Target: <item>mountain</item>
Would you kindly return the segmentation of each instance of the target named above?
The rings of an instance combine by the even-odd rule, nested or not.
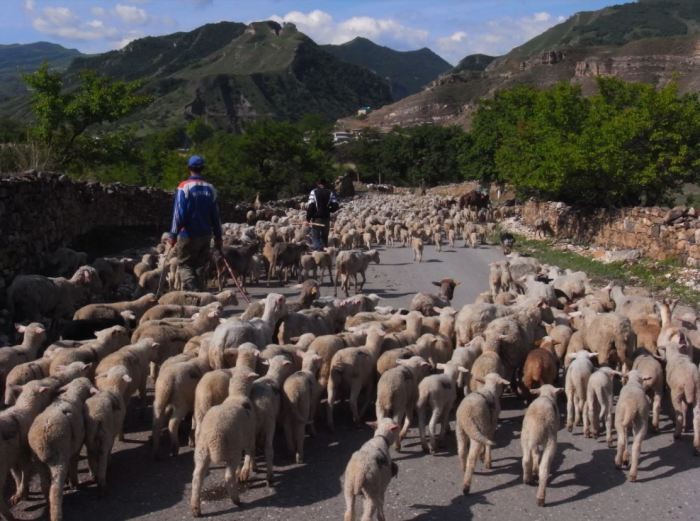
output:
[[[492,61],[496,59],[496,57],[482,54],[472,54],[474,55],[469,55],[462,59],[450,72],[455,73],[466,71],[484,71]]]
[[[240,131],[246,121],[269,117],[279,119],[296,120],[309,113],[321,115],[330,121],[354,113],[361,106],[380,106],[392,101],[390,85],[367,69],[341,61],[325,51],[293,25],[267,21],[245,24],[225,22],[204,25],[192,31],[135,40],[120,50],[75,59],[67,71],[65,81],[68,88],[82,70],[92,70],[115,79],[143,81],[143,91],[154,96],[154,102],[123,121],[135,125],[143,131],[182,123],[194,117],[201,117],[217,128]]]
[[[59,45],[47,42],[37,42],[29,44],[20,44],[0,45],[0,102],[19,96],[26,91],[22,78],[22,74],[33,72],[45,61],[54,69],[66,69],[74,58],[82,55],[78,50],[65,48]]]
[[[390,83],[394,100],[398,100],[418,92],[441,74],[451,69],[451,65],[428,48],[423,48],[418,50],[401,52],[387,47],[378,45],[366,38],[358,37],[341,45],[323,45],[323,49],[343,61],[369,69]]]
[[[474,64],[480,60],[467,56],[453,71],[439,78],[421,92],[373,112],[363,122],[345,118],[340,124],[349,127],[373,126],[388,129],[395,125],[412,125],[425,123],[469,125],[471,116],[481,98],[491,97],[498,90],[524,83],[544,88],[561,81],[580,84],[587,95],[596,92],[596,78],[603,75],[619,77],[627,81],[644,82],[660,86],[676,80],[682,92],[700,91],[700,0],[646,0],[638,2],[612,6],[596,11],[578,13],[501,57],[494,59],[481,71]]]

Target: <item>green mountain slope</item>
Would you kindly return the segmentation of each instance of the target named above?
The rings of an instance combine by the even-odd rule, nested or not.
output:
[[[483,71],[497,57],[480,54],[472,54],[474,55],[469,55],[462,59],[450,72],[455,73],[466,71]]]
[[[330,120],[353,113],[362,105],[381,106],[392,100],[389,84],[368,70],[342,61],[328,54],[291,24],[280,25],[275,22],[256,22],[249,25],[223,22],[203,26],[191,32],[136,40],[121,50],[75,60],[68,72],[70,77],[85,69],[92,69],[116,79],[144,80],[144,90],[155,95],[155,101],[148,107],[128,119],[146,130],[172,124],[180,124],[190,117],[202,117],[215,127],[239,131],[247,120],[265,117],[295,120],[308,113],[320,114]]]
[[[451,65],[439,56],[429,49],[425,48],[413,51],[402,52],[378,45],[365,38],[359,37],[341,45],[323,45],[323,49],[345,62],[364,67],[374,72],[379,76],[389,81],[392,87],[392,96],[397,100],[418,92],[441,74],[451,69]]]
[[[20,44],[0,45],[0,103],[11,98],[18,96],[26,92],[24,84],[21,78],[22,74],[35,71],[45,60],[55,69],[66,69],[73,59],[82,55],[78,50],[65,48],[59,45],[47,42],[37,42],[29,44]]]
[[[476,66],[478,60],[469,55],[450,73],[442,76],[428,88],[417,94],[373,112],[365,121],[343,120],[348,127],[371,126],[390,128],[395,125],[413,125],[427,123],[469,125],[471,116],[481,98],[490,97],[498,90],[522,84],[546,87],[562,81],[580,84],[585,94],[595,92],[598,76],[615,76],[629,81],[663,85],[675,80],[682,92],[700,92],[700,0],[646,0],[576,14],[564,22],[553,27],[503,56],[494,59],[484,67]]]

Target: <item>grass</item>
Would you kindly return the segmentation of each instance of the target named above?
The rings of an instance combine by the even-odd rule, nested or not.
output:
[[[600,284],[611,282],[628,286],[641,286],[647,288],[655,295],[679,298],[681,302],[696,309],[700,309],[700,293],[677,282],[673,275],[682,267],[677,261],[664,261],[660,262],[647,259],[639,260],[632,264],[618,263],[605,264],[574,252],[560,250],[555,248],[552,241],[529,240],[521,236],[517,236],[515,250],[524,255],[532,256],[544,263],[558,266],[563,269],[570,269],[587,273],[593,282]]]

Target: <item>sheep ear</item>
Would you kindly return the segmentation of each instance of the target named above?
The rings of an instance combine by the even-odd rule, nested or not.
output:
[[[445,370],[446,364],[442,363],[438,363],[436,366],[436,369],[443,371]]]
[[[564,388],[555,388],[555,395],[560,395],[564,394],[565,390]]]
[[[300,337],[298,336],[294,337],[292,337],[289,339],[291,343],[295,344],[299,342]]]
[[[531,389],[529,390],[530,394],[532,394],[536,396],[539,396],[541,392],[541,389],[539,388],[534,388],[536,389]]]
[[[378,423],[375,421],[367,421],[366,424],[367,425],[373,429],[376,430],[378,426]]]
[[[122,377],[125,383],[130,383],[134,380],[127,374],[126,374]]]
[[[16,327],[17,332],[22,334],[25,333],[26,329],[26,326],[21,324],[15,324],[15,329]]]
[[[96,387],[90,387],[90,394],[92,395],[94,395],[100,392],[99,391]]]
[[[458,371],[466,374],[470,372],[470,370],[466,368],[460,366],[459,368],[458,366]]]
[[[431,283],[432,285],[440,287],[441,285],[441,283],[436,281],[432,281]]]
[[[589,358],[593,358],[597,357],[597,353],[589,352],[588,355]]]
[[[260,363],[263,366],[268,366],[270,365],[268,360],[261,360]]]
[[[463,283],[460,281],[454,281],[454,285],[457,286],[461,285]]]
[[[293,286],[292,285],[292,289],[296,289],[299,290],[304,288],[303,284],[297,284]]]
[[[398,430],[400,428],[398,424],[393,423],[390,429],[390,431],[394,432]]]
[[[509,381],[501,377],[500,377],[498,381],[498,383],[505,385],[509,385],[510,383]]]

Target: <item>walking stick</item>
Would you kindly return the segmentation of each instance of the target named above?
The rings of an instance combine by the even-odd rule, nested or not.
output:
[[[235,274],[228,261],[225,255],[222,255],[223,260],[225,265],[235,284],[242,296],[246,303],[250,304],[251,301]]]

